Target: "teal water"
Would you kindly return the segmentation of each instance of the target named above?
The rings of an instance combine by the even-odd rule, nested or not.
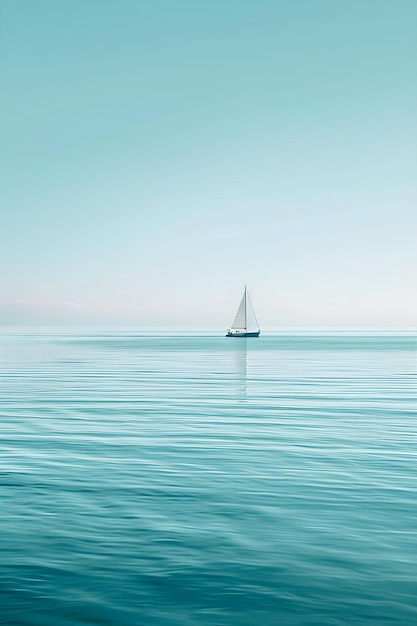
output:
[[[8,625],[75,626],[276,626],[416,625],[417,621],[417,542],[416,333],[296,333],[264,334],[258,339],[229,339],[213,335],[142,334],[133,332],[49,331],[41,328],[35,332],[3,331],[0,336],[0,563],[0,623]]]

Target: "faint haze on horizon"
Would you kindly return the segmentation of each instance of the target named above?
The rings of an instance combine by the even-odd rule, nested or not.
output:
[[[3,92],[0,281],[0,324],[103,324],[187,328],[228,328],[247,282],[261,327],[332,326],[417,327],[416,252],[417,112],[417,4],[412,0],[333,2],[329,0],[213,0],[204,4],[188,0],[94,0],[57,3],[53,0],[6,0],[2,1],[1,82]]]

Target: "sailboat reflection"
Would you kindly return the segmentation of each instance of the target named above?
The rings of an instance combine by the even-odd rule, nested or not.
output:
[[[240,342],[233,342],[233,349],[235,364],[237,387],[237,400],[241,403],[247,403],[248,399],[248,347],[246,338],[242,338]]]

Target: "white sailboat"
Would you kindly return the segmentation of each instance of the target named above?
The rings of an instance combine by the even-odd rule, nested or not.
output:
[[[247,287],[245,286],[244,292],[236,315],[233,323],[230,329],[227,330],[226,337],[258,337],[260,333],[259,325],[251,303]]]

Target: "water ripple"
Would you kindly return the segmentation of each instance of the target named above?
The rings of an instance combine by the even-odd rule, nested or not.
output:
[[[172,626],[233,625],[343,626],[365,624],[411,626],[417,623],[416,440],[416,335],[412,333],[282,333],[239,342],[208,334],[199,336],[120,332],[3,332],[1,336],[0,414],[2,424],[0,482],[1,511],[0,530],[2,552],[0,620],[2,624],[55,626],[132,625]]]

